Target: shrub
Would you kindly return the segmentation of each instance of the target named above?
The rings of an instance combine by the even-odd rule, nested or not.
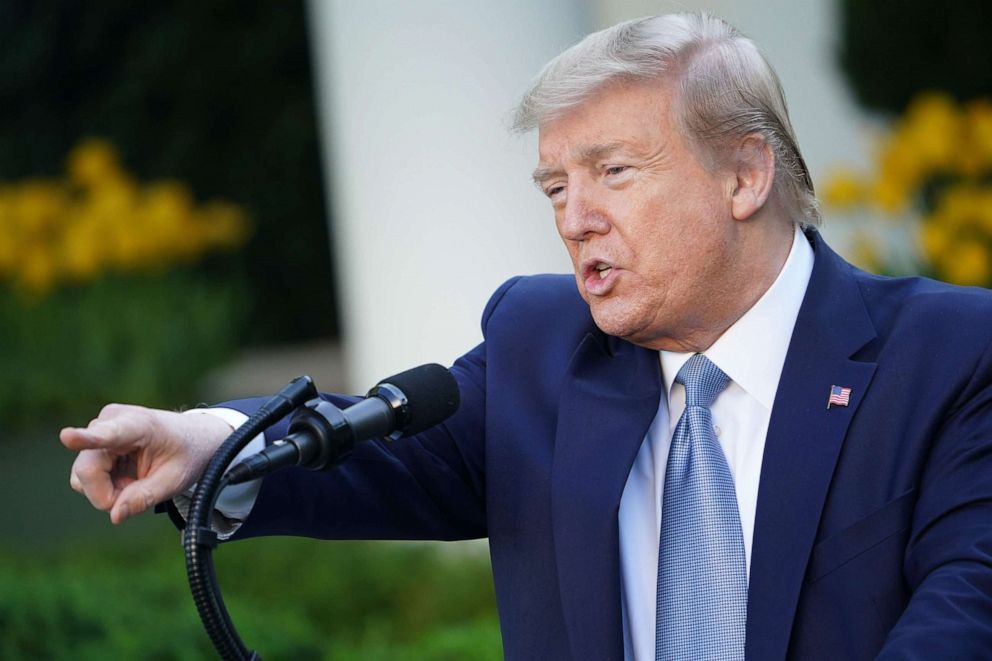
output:
[[[221,546],[215,553],[219,579],[232,619],[246,644],[265,658],[360,660],[494,660],[502,658],[488,561],[476,554],[439,553],[433,545],[400,543],[345,543],[281,538],[245,541]],[[178,537],[171,535],[150,546],[143,543],[129,548],[80,547],[34,557],[0,557],[0,658],[12,660],[44,658],[103,659],[109,658],[210,659],[215,655],[189,595]]]

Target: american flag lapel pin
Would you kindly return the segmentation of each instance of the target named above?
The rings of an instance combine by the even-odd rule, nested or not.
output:
[[[848,406],[850,400],[851,388],[834,385],[832,385],[830,391],[827,404],[827,410],[833,405],[840,406]]]

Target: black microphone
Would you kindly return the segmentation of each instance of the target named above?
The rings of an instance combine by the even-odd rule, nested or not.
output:
[[[315,470],[321,470],[343,461],[358,442],[378,437],[394,440],[421,432],[442,422],[457,410],[460,398],[457,382],[447,369],[437,364],[427,364],[406,371],[381,381],[369,391],[366,398],[343,410],[319,398],[308,401],[292,419],[287,436],[241,462],[227,473],[224,479],[231,486],[264,476],[282,467],[298,465]]]

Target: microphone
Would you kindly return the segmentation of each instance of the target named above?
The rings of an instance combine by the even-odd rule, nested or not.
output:
[[[458,409],[460,396],[457,382],[447,369],[437,364],[426,364],[384,379],[371,389],[364,399],[343,410],[319,398],[308,401],[292,419],[287,436],[241,462],[227,473],[224,479],[229,485],[238,484],[264,476],[282,467],[297,465],[314,470],[321,470],[343,461],[358,442],[382,436],[391,441],[423,431],[440,423],[452,415]]]

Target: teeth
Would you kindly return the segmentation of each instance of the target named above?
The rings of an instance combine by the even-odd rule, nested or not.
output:
[[[612,268],[610,265],[601,264],[596,267],[601,279],[605,279],[608,275]]]

